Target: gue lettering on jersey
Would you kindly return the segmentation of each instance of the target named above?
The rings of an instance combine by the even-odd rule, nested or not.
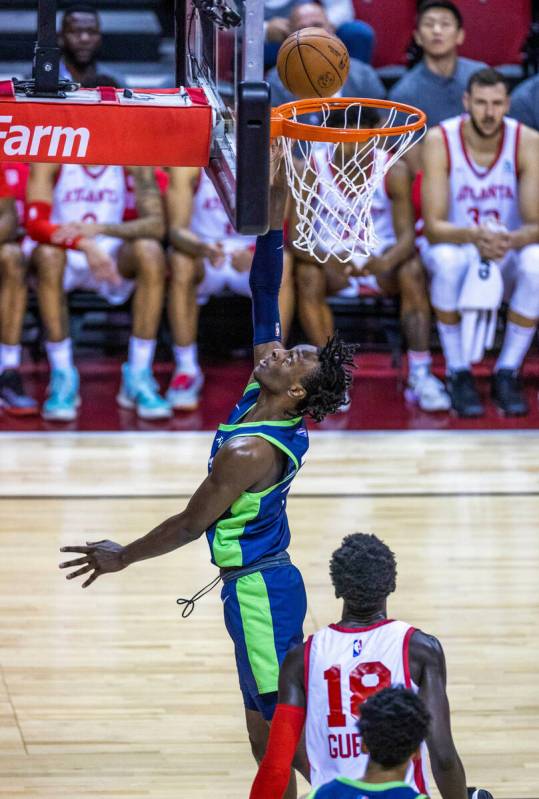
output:
[[[497,200],[502,200],[506,199],[511,200],[515,199],[513,191],[510,186],[501,184],[502,185],[491,185],[482,187],[478,190],[471,186],[467,185],[463,185],[458,192],[456,199],[457,202],[465,202],[470,201],[479,202],[490,199]]]
[[[0,141],[4,140],[2,144],[3,153],[7,156],[43,156],[52,157],[59,156],[65,158],[71,157],[84,158],[88,148],[90,137],[90,132],[88,128],[82,127],[75,129],[71,127],[37,125],[30,127],[23,125],[12,125],[13,117],[8,115],[0,116]]]
[[[361,737],[359,732],[355,733],[332,733],[328,735],[328,748],[329,754],[332,759],[343,758],[343,759],[356,758],[361,754]]]

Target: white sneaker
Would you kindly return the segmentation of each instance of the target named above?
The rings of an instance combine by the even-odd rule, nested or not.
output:
[[[176,410],[191,411],[197,409],[199,402],[199,396],[204,383],[204,377],[201,370],[194,375],[179,371],[176,371],[173,376],[169,387],[165,395],[172,408]]]
[[[421,409],[428,412],[445,411],[449,410],[451,406],[451,400],[445,388],[444,384],[428,371],[424,371],[414,375],[409,375],[407,387],[405,391],[405,397],[407,401],[417,403]]]

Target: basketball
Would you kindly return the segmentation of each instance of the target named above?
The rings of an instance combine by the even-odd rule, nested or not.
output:
[[[296,31],[285,40],[279,50],[277,60],[277,68],[280,79],[286,88],[298,98],[321,97],[330,97],[340,90],[346,80],[349,69],[349,56],[346,46],[339,38],[319,27],[308,27]]]

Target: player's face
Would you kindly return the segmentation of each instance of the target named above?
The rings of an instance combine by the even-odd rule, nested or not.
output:
[[[276,348],[267,356],[261,360],[254,370],[254,375],[263,387],[275,394],[288,393],[290,389],[296,386],[301,387],[303,379],[318,366],[318,351],[316,347],[308,345],[300,345],[289,350]]]
[[[509,97],[505,85],[501,83],[493,86],[481,86],[476,84],[472,86],[471,92],[464,95],[464,106],[470,115],[473,126],[478,134],[484,138],[489,138],[497,135],[503,123],[503,118],[509,110]]]
[[[432,8],[425,12],[421,17],[414,35],[417,43],[430,56],[439,58],[455,52],[458,45],[462,44],[464,37],[464,32],[458,25],[456,18],[449,10],[440,8]]]
[[[63,49],[73,59],[76,64],[85,65],[92,62],[101,43],[101,34],[97,17],[91,13],[75,12],[66,18],[60,39]]]

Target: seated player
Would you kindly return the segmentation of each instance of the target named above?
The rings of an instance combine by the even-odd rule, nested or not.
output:
[[[368,698],[360,707],[360,717],[357,724],[358,736],[363,754],[368,756],[365,773],[354,779],[338,777],[311,792],[305,799],[355,799],[359,796],[369,799],[428,799],[424,794],[419,794],[404,781],[414,758],[419,756],[421,745],[428,733],[430,716],[422,700],[410,689],[397,687],[383,689]]]
[[[11,165],[3,164],[0,168],[0,406],[10,413],[16,415],[32,415],[38,412],[37,402],[26,394],[19,369],[21,364],[21,335],[27,297],[26,278],[26,270],[20,244],[23,210],[17,191],[24,173],[24,165],[15,164]]]
[[[417,402],[424,411],[438,411],[450,409],[450,401],[441,382],[432,375],[429,347],[431,321],[430,306],[423,269],[414,247],[414,224],[410,175],[405,162],[399,161],[390,169],[384,182],[375,192],[371,211],[379,245],[370,258],[356,258],[350,263],[344,264],[332,255],[323,266],[315,258],[297,249],[297,303],[300,322],[310,342],[320,347],[334,332],[333,315],[326,300],[327,295],[357,296],[366,291],[388,296],[399,295],[401,322],[408,349],[408,381],[407,398]],[[327,184],[332,184],[322,199],[321,209],[314,212],[323,215],[323,204],[330,204],[332,222],[336,211],[341,206],[346,219],[348,203],[332,173],[334,166],[327,161],[327,147],[314,148],[313,156],[316,173],[327,173]],[[357,127],[358,108],[354,107],[345,115],[343,111],[332,112],[327,124],[338,127]],[[365,106],[361,111],[360,126],[368,128],[376,127],[380,118],[376,110]],[[352,183],[360,188],[362,177],[353,165],[350,171]],[[319,250],[327,253],[322,224],[319,233]],[[346,161],[356,144],[341,145]],[[340,147],[334,156],[337,170],[342,168]],[[376,159],[387,159],[387,154],[376,150]]]
[[[85,546],[65,547],[61,551],[80,553],[79,557],[61,564],[61,568],[80,567],[66,576],[70,579],[85,574],[84,589],[103,574],[122,570],[132,563],[166,554],[207,534],[212,561],[219,569],[224,583],[221,595],[226,626],[233,641],[250,745],[258,762],[263,755],[276,702],[279,667],[289,649],[303,640],[302,626],[306,610],[306,597],[302,577],[287,553],[291,535],[286,513],[287,497],[293,479],[305,461],[309,445],[305,415],[319,422],[341,404],[351,379],[350,368],[355,347],[334,338],[321,350],[304,344],[287,350],[281,345],[278,297],[283,265],[283,216],[287,194],[281,169],[274,180],[270,197],[270,229],[266,235],[258,237],[250,276],[253,310],[254,348],[254,369],[244,393],[226,421],[216,432],[208,465],[208,474],[183,511],[167,519],[143,537],[125,546],[107,540]],[[295,779],[289,771],[287,799],[296,799]]]
[[[282,667],[279,680],[279,697],[266,752],[250,794],[250,799],[282,799],[290,767],[304,726],[308,766],[304,774],[315,788],[339,776],[354,779],[363,774],[367,761],[356,727],[359,707],[370,695],[384,688],[402,684],[419,694],[432,718],[431,728],[426,740],[432,771],[442,799],[467,799],[465,773],[452,738],[449,705],[446,693],[446,666],[443,650],[437,639],[406,623],[388,618],[387,599],[396,588],[396,562],[393,552],[375,535],[357,533],[346,537],[330,559],[330,573],[336,596],[344,600],[341,620],[318,631],[304,643],[289,652]],[[417,792],[427,795],[425,749],[423,744],[420,754],[406,772],[406,782]]]
[[[39,306],[47,337],[46,348],[51,368],[51,380],[41,415],[47,420],[66,421],[75,420],[80,402],[78,373],[73,364],[72,344],[69,335],[66,294],[76,289],[95,291],[112,304],[123,304],[133,292],[133,331],[129,343],[128,361],[122,366],[122,384],[117,400],[122,407],[135,409],[140,417],[146,419],[168,418],[171,414],[170,405],[159,394],[151,369],[164,296],[165,260],[160,240],[164,234],[164,219],[162,205],[153,170],[149,168],[125,168],[117,166],[93,166],[46,164],[34,164],[31,169],[27,194],[27,237],[23,246],[31,261],[31,268],[36,271]],[[133,178],[138,218],[131,218],[129,177]]]
[[[477,257],[497,262],[501,271],[509,309],[503,346],[494,369],[491,388],[492,398],[500,410],[509,416],[528,413],[528,405],[518,378],[518,373],[534,336],[539,316],[539,134],[507,117],[509,98],[503,74],[491,69],[482,69],[471,76],[464,99],[467,115],[447,120],[428,132],[424,147],[424,171],[422,201],[427,242],[422,249],[424,262],[432,276],[431,297],[437,318],[439,334],[446,362],[448,388],[455,411],[464,418],[483,415],[484,407],[474,383],[462,337],[459,298],[467,273]]]
[[[199,307],[207,302],[211,296],[218,295],[226,289],[243,296],[250,296],[249,276],[254,252],[255,238],[237,234],[231,224],[213,185],[202,169],[194,168],[175,168],[170,170],[170,179],[167,194],[167,212],[169,228],[171,283],[169,288],[168,307],[169,319],[172,331],[175,371],[166,396],[174,409],[186,411],[197,409],[204,378],[198,362],[197,337]],[[283,279],[279,299],[283,338],[285,341],[291,323],[294,302],[291,261],[289,253],[285,250]]]

